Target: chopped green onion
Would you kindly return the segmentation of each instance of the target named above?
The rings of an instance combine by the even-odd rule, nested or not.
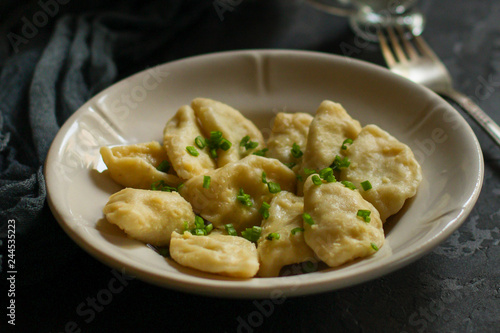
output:
[[[188,221],[184,221],[184,231],[187,231],[189,228],[189,222]]]
[[[250,136],[247,135],[243,137],[240,142],[240,147],[243,147],[247,145],[247,144],[250,140]]]
[[[318,186],[322,184],[322,182],[321,178],[317,175],[313,175],[312,177],[312,181],[315,185],[319,185]]]
[[[350,163],[350,162],[347,157],[342,158],[338,155],[336,155],[333,162],[330,166],[333,170],[340,170],[341,168],[345,168],[349,167]]]
[[[304,228],[300,227],[295,227],[297,228],[293,228],[291,231],[291,234],[294,235],[299,232],[304,232]]]
[[[244,136],[240,142],[240,147],[245,147],[246,150],[248,150],[256,148],[259,144],[258,142],[250,141],[250,136],[246,135],[245,138]]]
[[[195,156],[195,157],[199,155],[199,153],[194,146],[187,146],[186,149],[190,155]]]
[[[244,205],[248,207],[254,206],[251,199],[251,197],[249,194],[245,194],[243,189],[241,188],[240,187],[239,194],[237,197],[237,200],[241,202]]]
[[[170,168],[170,162],[169,164],[168,160],[164,160],[158,165],[156,169],[159,171],[164,172],[168,172]]]
[[[302,175],[298,174],[296,176],[297,180],[302,181],[303,181],[303,179]]]
[[[170,192],[179,190],[179,189],[168,185],[162,180],[161,180],[151,184],[151,190],[158,191]]]
[[[206,146],[205,139],[203,137],[199,136],[195,138],[195,143],[198,147],[198,148],[202,149]]]
[[[269,212],[270,204],[266,203],[268,202],[263,202],[261,208],[260,207],[259,212],[263,217],[264,219],[268,219],[269,217]]]
[[[379,249],[376,244],[372,243],[371,242],[371,247],[376,251],[380,250]]]
[[[352,190],[355,190],[356,189],[355,185],[351,182],[347,181],[341,181],[342,184],[346,187]]]
[[[210,186],[211,181],[211,177],[205,175],[203,179],[203,188],[208,189]]]
[[[311,216],[309,215],[311,214],[305,213],[304,212],[303,217],[304,222],[305,222],[310,225],[314,225],[315,223]]]
[[[191,234],[198,236],[202,236],[207,235],[212,231],[214,227],[211,223],[205,226],[205,222],[201,216],[195,215],[195,220],[194,222],[195,226],[191,231],[190,229]],[[188,224],[188,222],[184,222],[184,227],[187,232]]]
[[[201,229],[205,228],[205,224],[203,218],[199,217],[201,216],[196,215],[195,218],[195,228],[200,229]]]
[[[257,242],[260,237],[262,231],[261,227],[255,226],[251,227],[253,228],[246,228],[246,230],[241,233],[242,237],[252,242]]]
[[[346,144],[352,144],[353,142],[353,140],[349,138],[347,139],[345,139],[342,144],[341,148],[342,150],[346,150],[347,148]]]
[[[362,218],[366,223],[369,223],[371,220],[370,216],[371,212],[370,210],[358,210],[357,215],[357,216]]]
[[[319,175],[320,177],[328,182],[334,182],[336,181],[335,177],[333,173],[333,169],[328,167],[323,169],[319,172]]]
[[[220,143],[222,139],[223,135],[221,131],[211,131],[210,134],[209,142],[209,146],[214,147],[219,147]]]
[[[180,183],[182,184],[179,184],[177,188],[177,192],[178,192],[184,187],[184,183]]]
[[[368,191],[368,190],[372,189],[372,187],[371,183],[367,180],[365,181],[364,181],[360,183],[364,191]]]
[[[214,157],[214,159],[218,157],[218,156],[217,152],[215,148],[211,148],[210,150],[210,154],[213,159]]]
[[[268,148],[263,148],[265,149],[255,151],[253,154],[254,155],[265,157],[265,155],[268,150]]]
[[[304,171],[305,175],[308,175],[306,176],[316,173],[316,170],[307,168],[304,168]]]
[[[220,149],[224,150],[225,151],[229,150],[231,148],[232,144],[231,142],[224,138],[223,138],[220,143]]]
[[[289,163],[283,163],[284,165],[291,169],[295,166],[296,166],[296,163],[291,162]]]
[[[261,180],[262,178],[262,183],[266,184],[268,183],[267,180],[267,176],[265,172],[262,172],[262,175]]]
[[[279,193],[281,190],[281,188],[279,183],[271,182],[269,182],[267,183],[269,192],[274,194],[275,193]]]
[[[280,238],[280,234],[278,233],[270,233],[266,238],[267,240],[271,240],[272,241],[274,239],[279,240]]]
[[[226,232],[227,230],[228,235],[235,236],[237,236],[237,233],[233,225],[234,224],[226,224],[225,227]]]
[[[300,147],[297,143],[293,143],[291,151],[293,157],[295,158],[299,158],[303,156],[303,152],[301,151]]]

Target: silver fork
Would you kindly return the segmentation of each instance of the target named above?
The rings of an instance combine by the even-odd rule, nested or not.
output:
[[[378,36],[383,55],[388,66],[391,71],[429,88],[439,94],[446,96],[460,105],[493,139],[500,147],[500,127],[477,105],[469,98],[453,88],[451,76],[444,65],[423,39],[421,36],[412,36],[415,46],[410,42],[401,27],[386,27],[386,34],[381,28],[378,32]]]

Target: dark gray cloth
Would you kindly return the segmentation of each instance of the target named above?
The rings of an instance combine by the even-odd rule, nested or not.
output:
[[[144,4],[134,12],[140,1],[128,1],[125,9],[103,12],[87,12],[79,14],[67,14],[57,19],[52,35],[44,46],[27,39],[27,43],[16,43],[19,37],[24,38],[22,26],[17,34],[9,34],[13,54],[7,60],[3,59],[0,77],[0,237],[5,238],[8,219],[15,219],[18,242],[23,242],[23,246],[18,246],[19,257],[30,258],[29,251],[36,250],[42,257],[50,248],[50,242],[65,242],[64,235],[58,231],[59,238],[54,239],[54,235],[47,235],[46,229],[53,229],[54,220],[50,213],[41,215],[46,208],[46,190],[43,173],[43,165],[52,140],[65,120],[93,95],[113,83],[119,76],[119,65],[129,70],[143,58],[150,56],[178,33],[197,20],[210,3],[199,1],[158,1]],[[19,283],[35,281],[34,276],[19,277]],[[59,257],[68,257],[64,250],[60,253],[51,253],[57,263]],[[29,259],[18,260],[19,264],[37,265]],[[37,248],[32,247],[36,242]]]

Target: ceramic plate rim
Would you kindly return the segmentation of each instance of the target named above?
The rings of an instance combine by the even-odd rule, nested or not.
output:
[[[116,83],[97,94],[79,108],[63,125],[53,141],[45,162],[44,171],[47,188],[47,199],[49,206],[60,226],[79,246],[99,260],[110,266],[120,270],[124,269],[128,274],[157,285],[197,294],[233,298],[267,298],[275,291],[279,291],[288,296],[296,296],[310,294],[343,288],[361,283],[382,276],[410,263],[427,253],[448,237],[461,225],[472,209],[479,196],[483,180],[484,166],[481,149],[479,143],[472,130],[456,110],[449,106],[450,110],[458,115],[466,125],[465,129],[477,150],[478,173],[475,177],[475,188],[468,198],[462,205],[462,209],[457,217],[450,220],[445,227],[438,234],[422,243],[419,247],[393,255],[392,259],[382,267],[375,269],[371,266],[364,267],[359,274],[338,279],[333,279],[327,273],[313,283],[301,282],[300,289],[295,285],[302,279],[293,276],[281,278],[259,278],[262,283],[256,285],[248,284],[248,280],[227,281],[223,280],[214,280],[189,276],[185,281],[173,276],[166,277],[157,272],[153,272],[144,265],[131,264],[123,260],[115,258],[84,238],[63,216],[64,212],[59,203],[54,201],[53,188],[54,176],[49,166],[57,161],[57,151],[71,126],[93,101],[117,88],[123,80]],[[436,95],[426,88],[415,84],[393,74],[386,69],[371,63],[336,55],[310,51],[288,50],[246,50],[217,52],[190,57],[159,65],[155,68],[208,60],[219,57],[236,57],[247,54],[256,54],[289,55],[310,58],[325,59],[337,62],[348,62],[352,65],[368,71],[372,71],[391,76],[401,84],[406,85],[413,85],[413,89],[423,89],[432,94]],[[133,79],[144,74],[147,71],[142,71],[125,79]]]

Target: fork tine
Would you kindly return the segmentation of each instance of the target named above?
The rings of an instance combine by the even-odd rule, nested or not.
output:
[[[415,41],[418,48],[422,54],[427,56],[436,61],[440,62],[439,58],[437,56],[432,50],[422,37],[418,36],[414,36]]]
[[[382,29],[378,29],[377,33],[379,40],[381,49],[386,62],[389,68],[393,67],[396,63],[396,61],[385,37],[381,30]]]
[[[408,63],[408,60],[401,46],[395,33],[393,28],[389,25],[387,28],[388,35],[392,45],[392,47],[396,56],[400,62],[400,63],[404,64]]]
[[[402,42],[407,55],[410,60],[414,60],[418,58],[419,56],[416,50],[406,37],[405,37],[403,28],[400,26],[396,26],[396,29],[399,35]]]

